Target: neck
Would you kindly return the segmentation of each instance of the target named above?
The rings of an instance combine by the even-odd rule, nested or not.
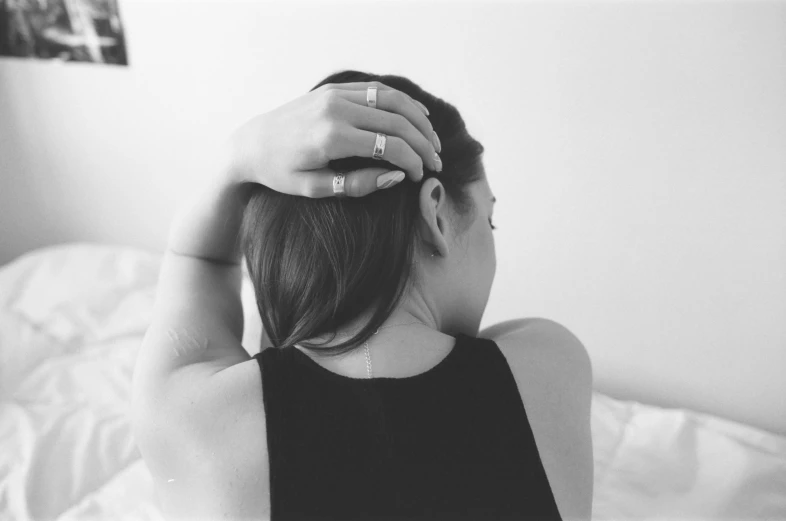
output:
[[[383,329],[389,327],[394,330],[403,329],[411,326],[420,330],[423,325],[435,331],[440,331],[439,320],[425,305],[421,306],[405,303],[397,308],[379,327],[380,333]],[[373,312],[366,312],[358,317],[350,323],[340,329],[337,333],[348,338],[361,330],[363,326],[370,322]],[[395,328],[392,326],[399,326]]]
[[[380,325],[377,331],[367,342],[370,348],[393,345],[399,347],[405,347],[410,344],[410,334],[428,334],[430,329],[432,333],[440,333],[433,322],[406,311],[400,310],[392,314],[384,323]],[[365,314],[336,331],[335,339],[322,345],[329,347],[343,342],[357,334],[370,319],[371,314]],[[328,339],[331,335],[327,335],[311,338],[306,341],[321,343]],[[362,347],[359,351],[353,351],[343,356],[360,356],[365,357],[365,351]],[[309,349],[296,345],[297,348],[306,353],[314,353],[317,349]]]

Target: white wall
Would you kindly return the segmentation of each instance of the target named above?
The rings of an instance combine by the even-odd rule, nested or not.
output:
[[[486,167],[499,202],[496,214],[498,273],[483,325],[514,317],[545,316],[565,324],[585,343],[593,359],[597,389],[613,396],[707,411],[786,433],[786,161],[786,3],[641,3],[637,2],[530,4],[381,3],[318,5],[235,2],[124,2],[120,3],[129,47],[130,68],[0,58],[0,263],[38,246],[76,240],[123,243],[161,251],[180,190],[205,174],[200,168],[208,147],[246,119],[302,95],[329,73],[345,68],[405,75],[460,108],[472,133],[487,146]]]

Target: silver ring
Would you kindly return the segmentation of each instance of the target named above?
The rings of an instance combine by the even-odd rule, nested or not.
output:
[[[380,133],[376,133],[376,140],[374,149],[372,157],[378,160],[382,160],[385,149],[387,135]]]
[[[373,86],[367,87],[367,105],[371,108],[376,108],[377,102],[377,87]]]
[[[345,179],[345,175],[342,173],[337,173],[333,179],[333,191],[334,195],[338,198],[343,198],[347,196],[344,183]]]

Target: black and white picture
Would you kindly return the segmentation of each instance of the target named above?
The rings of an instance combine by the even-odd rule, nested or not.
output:
[[[0,0],[0,55],[7,56],[124,65],[128,65],[122,25],[117,0]]]

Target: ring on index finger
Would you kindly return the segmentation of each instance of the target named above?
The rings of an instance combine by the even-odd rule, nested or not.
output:
[[[373,86],[369,86],[367,89],[367,105],[371,108],[376,108],[377,102],[377,87]]]

